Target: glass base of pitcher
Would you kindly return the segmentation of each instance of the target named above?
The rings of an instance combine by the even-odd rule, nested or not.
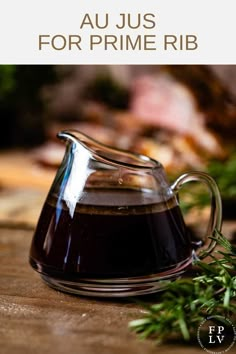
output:
[[[46,284],[55,289],[60,291],[78,295],[97,297],[125,297],[145,295],[154,293],[165,290],[166,286],[172,281],[176,280],[178,278],[185,272],[187,267],[190,265],[192,260],[190,259],[181,264],[174,270],[153,275],[131,278],[101,279],[80,279],[76,281],[72,281],[56,278],[46,275],[41,274],[42,279],[46,282]]]

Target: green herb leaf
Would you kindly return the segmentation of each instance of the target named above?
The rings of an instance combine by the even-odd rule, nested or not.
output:
[[[140,335],[141,338],[154,337],[158,343],[177,335],[188,341],[194,336],[196,336],[198,326],[205,317],[211,314],[224,317],[230,317],[236,314],[236,306],[233,302],[236,298],[236,249],[219,231],[215,230],[212,237],[223,250],[215,250],[211,256],[211,261],[207,264],[199,260],[195,262],[202,274],[192,279],[179,279],[174,282],[168,284],[166,289],[160,299],[160,303],[152,305],[143,305],[147,311],[143,319],[136,320],[129,322],[129,327]]]

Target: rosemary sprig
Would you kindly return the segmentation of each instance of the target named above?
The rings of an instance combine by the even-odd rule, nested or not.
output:
[[[236,197],[236,186],[235,182],[236,166],[236,151],[234,151],[226,161],[211,161],[207,169],[207,171],[216,181],[221,192],[222,198],[225,199],[235,199]],[[223,173],[221,172],[224,171]]]
[[[212,237],[221,248],[213,252],[210,256],[211,260],[207,263],[195,259],[194,264],[202,271],[200,275],[192,279],[180,279],[168,284],[166,290],[162,295],[158,304],[150,305],[143,305],[147,311],[145,317],[141,319],[131,321],[129,324],[130,329],[138,333],[141,338],[154,337],[159,342],[164,341],[172,335],[174,337],[182,336],[185,341],[189,341],[196,333],[199,325],[208,315],[221,316],[222,322],[225,317],[229,318],[236,314],[236,306],[234,302],[236,298],[236,248],[216,229]]]

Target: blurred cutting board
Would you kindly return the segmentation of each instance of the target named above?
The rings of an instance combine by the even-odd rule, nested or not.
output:
[[[12,227],[22,227],[33,228],[37,221],[43,204],[56,172],[54,169],[46,169],[35,163],[29,152],[22,151],[18,152],[6,152],[0,154],[0,225]]]
[[[43,203],[45,199],[45,194],[41,192],[31,189],[27,189],[16,188],[12,189],[4,189],[0,191],[0,226],[12,227],[23,228],[34,228],[37,222]]]
[[[46,191],[49,189],[56,172],[55,169],[45,168],[36,163],[33,157],[30,153],[26,151],[16,152],[10,152],[0,153],[0,187],[18,187],[35,188],[38,190]]]

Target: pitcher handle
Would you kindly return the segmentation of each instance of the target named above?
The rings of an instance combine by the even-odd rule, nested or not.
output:
[[[202,182],[207,186],[210,191],[211,195],[211,209],[210,218],[207,229],[206,234],[203,240],[204,244],[209,237],[215,234],[215,230],[221,231],[222,223],[222,203],[220,193],[217,185],[213,178],[206,173],[202,172],[195,171],[189,172],[182,175],[173,183],[170,188],[177,195],[181,187],[187,182],[198,181]],[[210,243],[206,249],[201,249],[198,255],[198,259],[202,259],[209,255],[215,247],[217,241],[210,239]]]

